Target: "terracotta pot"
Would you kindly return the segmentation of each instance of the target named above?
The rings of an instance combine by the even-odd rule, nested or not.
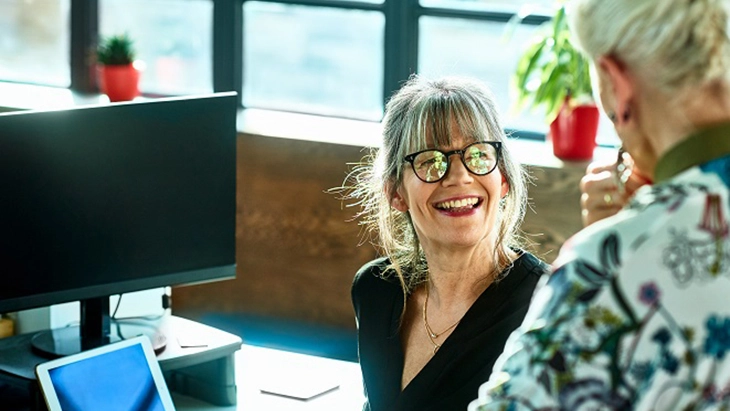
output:
[[[599,117],[599,112],[596,104],[584,104],[573,106],[566,101],[561,108],[557,117],[550,125],[550,138],[552,142],[554,155],[562,160],[575,161],[584,161],[592,159],[595,148]]]
[[[111,102],[132,100],[139,95],[139,87],[140,71],[132,64],[126,65],[99,65],[97,69],[97,77],[99,84],[100,91],[108,96]]]

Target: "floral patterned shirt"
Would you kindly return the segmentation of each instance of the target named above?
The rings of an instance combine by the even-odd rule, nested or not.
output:
[[[657,165],[657,182],[638,191],[628,206],[614,217],[598,222],[575,235],[562,248],[553,273],[535,295],[523,325],[511,335],[489,381],[481,386],[478,398],[469,405],[470,410],[730,410],[730,245],[728,223],[730,210],[730,123],[698,133],[670,151]]]

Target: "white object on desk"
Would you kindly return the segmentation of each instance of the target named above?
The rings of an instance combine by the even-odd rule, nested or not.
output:
[[[338,376],[325,373],[317,373],[315,376],[311,375],[311,370],[306,371],[301,369],[281,373],[273,372],[259,380],[257,384],[261,393],[271,395],[275,395],[303,401],[307,401],[319,396],[326,394],[339,388],[339,380]]]
[[[361,372],[358,363],[314,356],[248,345],[244,344],[235,354],[236,365],[237,405],[220,407],[173,392],[173,399],[178,411],[272,411],[302,411],[306,410],[317,411],[361,411],[364,400]],[[264,393],[260,390],[268,385],[272,378],[281,378],[278,381],[295,383],[304,379],[304,383],[321,388],[333,383],[339,387],[306,400]]]

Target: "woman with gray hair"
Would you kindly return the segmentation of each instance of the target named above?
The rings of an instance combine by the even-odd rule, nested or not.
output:
[[[357,319],[359,355],[367,401],[363,409],[376,411],[464,409],[476,395],[479,386],[488,376],[509,334],[521,323],[538,280],[548,269],[544,263],[520,247],[518,231],[527,203],[524,171],[512,156],[491,93],[484,85],[465,78],[444,78],[435,80],[413,77],[388,102],[384,119],[382,146],[355,172],[356,184],[350,195],[362,208],[362,220],[378,238],[377,245],[384,256],[365,265],[356,274],[352,288],[352,297]]]
[[[730,213],[730,46],[726,0],[575,0],[569,6],[570,25],[582,51],[593,61],[602,106],[612,121],[625,149],[648,184],[639,187],[619,213],[591,224],[567,242],[554,264],[556,268],[546,285],[537,293],[523,325],[511,337],[488,382],[483,387],[469,410],[629,410],[717,410],[730,408],[730,295],[730,249],[728,217]]]

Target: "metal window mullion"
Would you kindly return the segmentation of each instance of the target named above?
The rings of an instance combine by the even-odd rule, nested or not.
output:
[[[243,0],[210,0],[214,2],[213,19],[213,88],[215,92],[230,91],[237,91],[241,96],[242,90],[243,64]]]
[[[99,25],[98,0],[71,0],[70,23],[70,64],[71,90],[79,92],[88,93],[97,92],[95,73],[95,67],[96,61],[95,52],[99,34]]]
[[[457,18],[473,20],[478,20],[490,22],[507,23],[511,21],[517,14],[513,12],[505,12],[469,9],[448,8],[438,7],[430,7],[426,8],[420,7],[420,15],[436,17],[453,18]],[[534,14],[525,16],[519,20],[519,24],[532,25],[539,25],[551,19],[551,17],[547,16]]]
[[[418,17],[417,12],[418,0],[385,0],[383,10],[385,16],[383,89],[384,101],[388,100],[393,93],[399,89],[404,81],[417,71],[418,59]]]
[[[258,0],[260,1],[264,1],[268,3],[276,3],[280,4],[304,6],[326,7],[342,9],[375,10],[382,10],[382,4],[363,1],[353,1],[331,0]]]

